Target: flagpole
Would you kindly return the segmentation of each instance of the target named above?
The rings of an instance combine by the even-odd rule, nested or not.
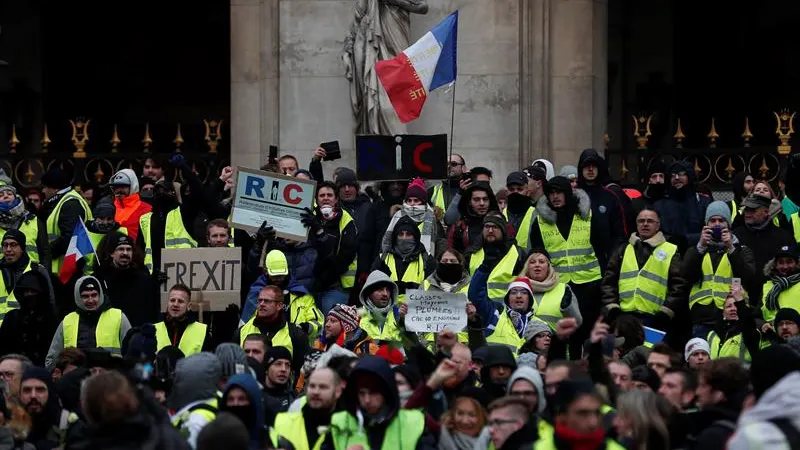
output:
[[[449,144],[448,167],[448,189],[450,185],[451,174],[450,176],[449,164],[452,159],[453,153],[454,129],[455,104],[456,96],[456,83],[454,80],[452,88],[453,94],[451,104],[451,120],[450,129]]]

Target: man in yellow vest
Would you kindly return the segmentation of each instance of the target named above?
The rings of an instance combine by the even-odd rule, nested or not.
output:
[[[202,351],[210,351],[213,347],[207,325],[196,321],[189,313],[191,309],[191,292],[188,287],[182,284],[175,284],[170,288],[168,301],[164,316],[164,321],[155,324],[157,347],[157,352],[167,346],[173,346],[179,348],[186,357]]]
[[[344,384],[336,371],[328,367],[319,367],[312,372],[306,384],[306,403],[302,407],[300,411],[279,413],[276,417],[270,433],[272,443],[275,448],[288,448],[314,450],[320,450],[327,434],[320,431],[329,427],[331,419],[343,390]]]
[[[92,219],[92,214],[89,206],[80,194],[75,191],[70,185],[70,179],[59,167],[53,167],[42,176],[43,189],[46,199],[39,214],[40,218],[45,221],[52,256],[51,271],[58,275],[77,221]]]
[[[425,429],[425,417],[421,410],[402,408],[393,371],[385,359],[368,354],[360,359],[351,373],[343,394],[344,410],[333,414],[329,432],[323,448],[331,448],[335,450],[347,450],[360,446],[364,449],[390,449],[411,450],[436,448],[433,438]]]
[[[761,329],[764,333],[774,329],[772,323],[778,311],[785,308],[790,308],[800,312],[800,255],[793,246],[784,246],[779,249],[774,259],[770,261],[764,269],[768,279],[763,285],[761,303],[753,302],[761,313],[764,323]]]
[[[50,273],[47,267],[31,260],[26,250],[26,236],[20,230],[10,230],[5,233],[0,241],[2,245],[2,257],[0,261],[0,324],[8,311],[20,308],[14,291],[18,281],[23,274],[30,271],[37,271],[48,284],[48,296],[52,301],[54,296]]]
[[[165,274],[160,272],[161,254],[161,249],[184,248],[194,248],[198,245],[185,228],[184,221],[174,186],[169,182],[158,182],[154,188],[153,207],[152,211],[142,215],[139,222],[140,228],[137,245],[145,251],[145,265],[152,275],[161,282],[166,281]]]
[[[688,303],[693,331],[691,336],[705,339],[713,327],[721,318],[725,300],[731,290],[734,278],[739,278],[742,286],[752,300],[760,290],[761,275],[757,272],[754,260],[754,249],[741,245],[737,237],[730,229],[731,217],[728,205],[720,201],[715,201],[708,206],[705,213],[705,224],[697,244],[686,251],[681,269],[681,277],[689,288]]]
[[[416,223],[407,215],[398,220],[392,231],[391,248],[376,259],[372,266],[372,270],[380,270],[388,275],[397,284],[399,295],[399,302],[404,302],[406,290],[419,288],[427,277],[433,273],[436,267],[435,258],[427,252],[420,240],[420,230]]]
[[[377,344],[393,343],[397,345],[403,341],[405,328],[403,324],[404,316],[402,309],[397,305],[398,291],[396,283],[382,271],[374,270],[368,277],[361,291],[359,299],[361,304],[366,310],[360,321],[360,328]]]
[[[97,255],[104,253],[101,243],[105,237],[115,233],[128,236],[128,230],[120,225],[114,218],[116,209],[114,205],[113,200],[109,197],[103,197],[98,201],[93,210],[93,218],[85,222],[88,235],[95,249],[96,253],[89,256],[84,268],[84,274],[91,274],[99,265],[97,262]],[[113,251],[113,248],[108,251]],[[116,244],[109,244],[113,246]]]
[[[94,276],[85,276],[78,279],[75,285],[74,292],[76,311],[68,314],[60,324],[53,337],[46,359],[46,367],[52,371],[58,356],[65,348],[72,347],[84,350],[93,349],[99,347],[108,351],[113,355],[121,356],[121,343],[131,327],[127,318],[119,309],[113,308],[105,300],[103,289],[99,281]]]
[[[256,333],[265,335],[273,346],[279,346],[287,348],[292,355],[292,368],[297,374],[302,367],[309,345],[308,337],[299,327],[286,320],[284,309],[284,297],[282,289],[274,285],[269,285],[262,288],[258,295],[256,312],[245,322],[241,319],[242,323],[233,340],[241,346],[248,335]]]
[[[356,258],[358,243],[356,224],[350,214],[338,205],[338,189],[333,182],[322,182],[317,185],[316,198],[317,207],[306,215],[306,221],[311,229],[309,240],[317,252],[316,269],[314,284],[311,290],[316,293],[319,306],[324,315],[337,304],[347,302],[350,290],[354,285],[357,266]]]
[[[508,191],[507,206],[503,212],[504,216],[515,233],[515,238],[517,245],[524,249],[528,249],[530,244],[529,235],[535,209],[528,192],[528,177],[522,172],[512,172],[507,177],[506,187]]]
[[[431,206],[441,208],[443,212],[446,211],[452,200],[459,192],[461,187],[460,182],[465,174],[469,173],[465,161],[461,155],[453,153],[450,157],[448,168],[448,178],[436,183],[432,187],[428,189],[428,198]]]
[[[18,230],[25,234],[27,243],[25,249],[32,261],[36,261],[49,268],[51,263],[49,243],[45,224],[33,213],[27,210],[22,198],[17,193],[16,189],[9,178],[0,170],[0,239],[7,230]]]
[[[490,212],[484,217],[481,237],[465,256],[465,264],[471,275],[475,275],[479,269],[488,274],[487,285],[489,299],[498,304],[502,304],[509,285],[524,269],[526,255],[525,250],[520,247],[509,237],[507,224],[503,216],[496,212]]]
[[[602,295],[601,299],[607,316],[613,323],[620,312],[634,315],[643,321],[644,325],[663,330],[667,329],[669,322],[672,318],[677,305],[682,303],[684,283],[680,276],[681,258],[676,245],[668,242],[660,229],[660,215],[651,207],[647,206],[639,212],[636,220],[637,232],[632,234],[628,243],[621,245],[612,255],[607,266],[601,287]]]

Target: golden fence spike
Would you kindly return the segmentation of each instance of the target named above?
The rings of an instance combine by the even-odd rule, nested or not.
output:
[[[118,132],[118,126],[119,125],[115,124],[114,125],[112,136],[110,143],[112,144],[111,153],[117,153],[119,144],[121,143]]]
[[[52,141],[49,137],[48,129],[48,125],[45,123],[44,125],[43,136],[40,142],[41,146],[41,153],[46,153],[48,152],[48,148]]]
[[[683,142],[686,137],[682,129],[681,123],[681,119],[679,117],[677,120],[677,128],[675,134],[673,135],[673,139],[675,139],[675,144],[676,148],[683,148]]]
[[[741,136],[743,138],[744,142],[744,147],[750,147],[750,141],[754,136],[751,131],[749,125],[749,119],[746,115],[745,120],[745,127],[743,132]]]
[[[715,125],[715,119],[716,118],[712,117],[711,128],[707,136],[709,139],[709,147],[712,148],[716,148],[716,143],[718,138],[720,137],[716,130]]]
[[[16,131],[16,125],[12,123],[12,130],[11,137],[9,141],[9,153],[14,154],[17,152],[17,147],[20,143],[20,139],[19,141]]]
[[[142,142],[144,145],[144,153],[149,153],[151,145],[152,145],[153,141],[150,134],[149,126],[149,122],[146,122],[145,127],[145,134],[143,139]]]

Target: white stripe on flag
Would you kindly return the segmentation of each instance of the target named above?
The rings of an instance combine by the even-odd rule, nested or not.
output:
[[[427,33],[404,52],[411,62],[426,93],[428,93],[438,61],[441,51],[441,46],[431,31]]]

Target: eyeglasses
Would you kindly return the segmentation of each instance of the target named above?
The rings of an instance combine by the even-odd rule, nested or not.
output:
[[[673,173],[671,175],[672,178],[677,178],[687,176],[687,172],[685,171],[679,171],[681,172]]]
[[[464,165],[465,164],[453,161],[450,161],[449,164],[450,167],[456,167]]]

